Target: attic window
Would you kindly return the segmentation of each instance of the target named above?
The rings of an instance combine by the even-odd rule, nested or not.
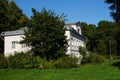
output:
[[[79,29],[78,27],[78,31],[79,33]]]

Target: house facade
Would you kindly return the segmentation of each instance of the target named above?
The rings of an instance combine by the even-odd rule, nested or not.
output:
[[[24,39],[21,37],[24,37],[24,29],[26,29],[26,27],[23,28],[21,28],[17,30],[11,31],[6,31],[1,33],[1,36],[5,37],[4,38],[4,55],[7,57],[11,55],[14,55],[16,51],[17,52],[26,52],[30,50],[32,48],[30,47],[25,44],[20,44],[20,41]]]
[[[6,57],[10,55],[14,55],[16,51],[17,52],[26,52],[32,49],[30,48],[32,47],[25,45],[27,44],[20,44],[20,41],[24,39],[21,37],[24,37],[24,30],[28,28],[26,27],[22,28],[21,28],[17,30],[11,31],[6,31],[1,33],[1,36],[5,37],[4,38],[4,54]],[[79,50],[79,46],[85,47],[85,44],[86,38],[82,36],[81,32],[80,23],[81,22],[76,22],[78,23],[72,23],[66,24],[64,28],[66,29],[65,34],[68,44],[68,46],[66,50],[66,54],[71,55],[72,55],[79,58],[80,57],[83,55],[80,55]]]
[[[66,31],[65,30],[65,34],[67,37],[68,46],[67,49],[66,54],[80,58],[82,58],[82,56],[79,51],[79,47],[81,46],[82,47],[86,47],[85,43],[86,39],[84,36],[82,36],[80,24],[80,22],[76,22],[78,23],[70,23],[65,25]]]

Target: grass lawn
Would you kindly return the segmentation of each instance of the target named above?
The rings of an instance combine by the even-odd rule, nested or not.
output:
[[[85,65],[78,68],[66,69],[48,69],[44,70],[32,69],[0,69],[0,80],[120,80],[120,60],[118,61],[106,61],[106,62],[102,64],[92,65]]]

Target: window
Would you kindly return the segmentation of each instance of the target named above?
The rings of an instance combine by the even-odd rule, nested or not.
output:
[[[30,44],[22,44],[22,48],[29,47],[30,47]]]
[[[78,29],[78,34],[79,32],[79,27]]]
[[[22,44],[22,48],[26,47],[26,44]]]
[[[14,50],[16,42],[16,41],[12,41],[12,47]]]

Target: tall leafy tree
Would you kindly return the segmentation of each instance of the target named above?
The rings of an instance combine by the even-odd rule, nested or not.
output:
[[[26,26],[28,20],[27,16],[23,14],[22,10],[18,7],[14,1],[11,1],[8,6],[7,9],[7,15],[8,19],[7,28],[9,30],[14,30],[19,28],[22,27]]]
[[[116,38],[117,40],[117,55],[119,55],[120,57],[120,31],[119,31]]]
[[[88,50],[93,51],[94,48],[96,44],[95,45],[95,40],[96,36],[95,38],[96,33],[96,29],[97,29],[95,25],[91,24],[89,24],[89,25],[83,22],[81,22],[81,24],[82,34],[88,38],[87,44],[86,45]]]
[[[104,41],[105,40],[100,40],[100,38],[97,45],[94,49],[94,52],[95,50],[98,54],[105,55],[106,55],[107,51],[107,46]]]
[[[8,3],[8,1],[6,0],[0,0],[0,33],[5,30],[8,18],[7,18],[6,14]]]
[[[120,0],[105,0],[106,3],[111,4],[109,8],[111,11],[111,15],[116,22],[118,22],[118,25],[120,25]],[[119,31],[116,37],[117,43],[117,54],[120,55],[120,49],[119,51],[120,46],[119,42],[120,44],[120,38],[119,40],[120,36],[120,28],[119,26]]]
[[[116,22],[102,21],[101,20],[98,24],[98,28],[96,29],[100,32],[98,33],[97,34],[98,38],[98,42],[101,38],[107,47],[106,46],[106,51],[107,49],[106,54],[110,54],[110,47],[113,47],[111,49],[111,53],[115,55],[116,55],[117,51],[116,46],[117,48],[117,43],[116,36],[119,31],[119,28]],[[100,42],[96,43],[99,44],[99,43]]]
[[[64,26],[64,15],[60,15],[60,16],[55,14],[54,12],[50,10],[48,11],[45,9],[44,9],[40,12],[39,12],[34,9],[32,9],[33,15],[31,18],[31,19],[28,31],[27,30],[23,41],[21,42],[23,43],[27,43],[31,45],[32,47],[32,49],[35,55],[39,55],[40,57],[45,58],[48,60],[53,59],[58,59],[56,58],[60,57],[64,55],[64,52],[66,48],[66,39],[64,35],[65,31],[63,28]]]
[[[115,21],[118,21],[116,22],[120,21],[120,0],[105,0],[106,3],[111,4],[109,8],[111,11],[111,15]]]
[[[119,31],[119,27],[118,23],[114,22],[104,21],[105,20],[101,21],[98,23],[98,27],[94,26],[96,25],[90,25],[92,24],[89,25],[85,23],[81,23],[82,29],[82,34],[88,38],[88,40],[87,45],[86,45],[89,51],[97,52],[98,53],[104,55],[109,55],[111,53],[113,55],[117,55],[115,54],[119,55],[119,47],[120,47],[119,45],[120,41],[118,40],[120,40],[118,36],[119,34],[120,36]],[[111,51],[110,49],[111,47]]]

